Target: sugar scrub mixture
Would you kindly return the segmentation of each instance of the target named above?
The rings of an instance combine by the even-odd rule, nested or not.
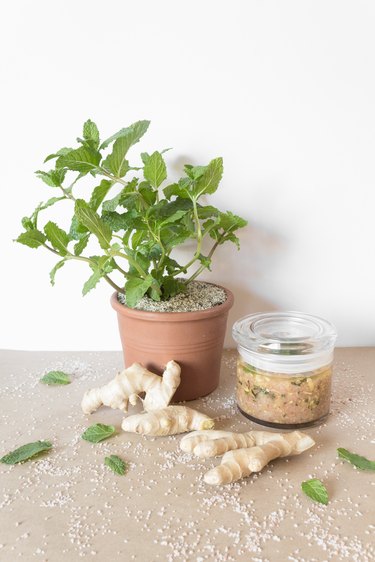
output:
[[[239,359],[238,363],[237,392],[237,402],[241,410],[255,418],[260,420],[277,424],[303,424],[322,420],[328,415],[330,407],[332,372],[331,365],[305,373],[301,376],[290,376],[262,371],[253,367]]]

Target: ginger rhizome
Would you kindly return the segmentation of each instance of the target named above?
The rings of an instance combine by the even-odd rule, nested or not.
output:
[[[206,415],[186,406],[169,406],[162,409],[151,411],[147,413],[132,415],[125,418],[122,423],[122,428],[124,431],[138,433],[145,435],[156,436],[161,436],[177,434],[193,430],[208,430],[214,428],[214,421]]]
[[[180,383],[180,376],[181,370],[179,365],[174,361],[169,361],[162,376],[157,375],[149,371],[140,364],[135,363],[120,373],[111,381],[107,384],[99,388],[95,388],[85,393],[81,405],[82,409],[85,414],[90,414],[103,405],[126,412],[128,409],[128,404],[135,405],[137,400],[143,392],[146,396],[142,399],[144,411],[149,411],[166,407],[170,402],[176,390]]]
[[[185,406],[168,406],[180,382],[180,366],[174,361],[169,361],[162,376],[157,375],[149,371],[140,364],[135,363],[123,371],[107,384],[101,387],[93,389],[85,393],[81,405],[84,413],[90,414],[103,405],[127,412],[129,403],[134,406],[138,399],[142,400],[144,412],[126,417],[122,423],[122,429],[125,431],[154,436],[172,435],[189,431],[210,429],[214,428],[214,421],[206,415]],[[140,395],[146,394],[143,399]]]
[[[206,473],[204,477],[205,482],[212,485],[227,484],[248,476],[253,472],[257,472],[263,469],[270,461],[279,457],[298,455],[312,447],[315,443],[311,437],[299,431],[288,433],[277,433],[261,431],[252,431],[244,433],[240,433],[217,431],[209,431],[205,432],[195,432],[186,436],[181,440],[180,447],[183,451],[192,453],[202,458],[224,455],[221,460],[221,464]]]

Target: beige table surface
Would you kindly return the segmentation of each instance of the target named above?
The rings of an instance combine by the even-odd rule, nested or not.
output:
[[[116,352],[24,352],[4,351],[0,353],[1,434],[0,449],[1,455],[27,442],[50,439],[54,449],[38,459],[16,466],[0,465],[0,561],[11,562],[15,560],[38,561],[112,560],[131,561],[192,561],[303,562],[344,561],[367,562],[375,559],[375,473],[356,470],[349,464],[337,459],[336,448],[342,446],[375,460],[375,407],[374,402],[375,348],[348,348],[337,350],[332,413],[327,423],[309,431],[317,443],[315,448],[299,457],[275,461],[260,473],[240,482],[221,487],[210,487],[202,481],[204,472],[217,464],[218,460],[201,461],[179,451],[179,437],[148,438],[124,433],[120,431],[121,412],[103,408],[91,416],[82,415],[79,402],[85,390],[110,379],[121,366],[121,354]],[[233,394],[235,379],[235,351],[226,351],[223,357],[220,389],[208,397],[190,404],[219,419],[216,427],[241,431],[257,427],[237,412]],[[317,505],[301,493],[301,481],[312,477],[320,478],[327,486],[331,498],[328,506]],[[79,438],[85,428],[94,422],[113,423],[119,430],[116,436],[99,444],[91,444]],[[48,387],[37,382],[42,374],[55,368],[71,373],[73,384],[61,387]],[[103,465],[104,456],[116,453],[129,462],[129,472],[120,478]]]

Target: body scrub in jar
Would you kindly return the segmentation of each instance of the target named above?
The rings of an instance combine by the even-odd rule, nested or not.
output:
[[[311,315],[295,312],[249,314],[233,325],[233,335],[238,347],[237,384],[237,403],[240,410],[249,419],[266,426],[284,429],[305,427],[318,424],[325,420],[329,413],[330,408],[333,354],[336,332],[334,326],[327,321]]]

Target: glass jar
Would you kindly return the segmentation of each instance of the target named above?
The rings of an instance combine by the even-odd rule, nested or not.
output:
[[[274,312],[253,314],[240,319],[233,325],[233,335],[238,347],[237,384],[237,403],[241,412],[252,421],[271,427],[285,429],[300,428],[319,424],[327,418],[330,409],[333,351],[337,335],[334,326],[324,319],[299,312]]]

